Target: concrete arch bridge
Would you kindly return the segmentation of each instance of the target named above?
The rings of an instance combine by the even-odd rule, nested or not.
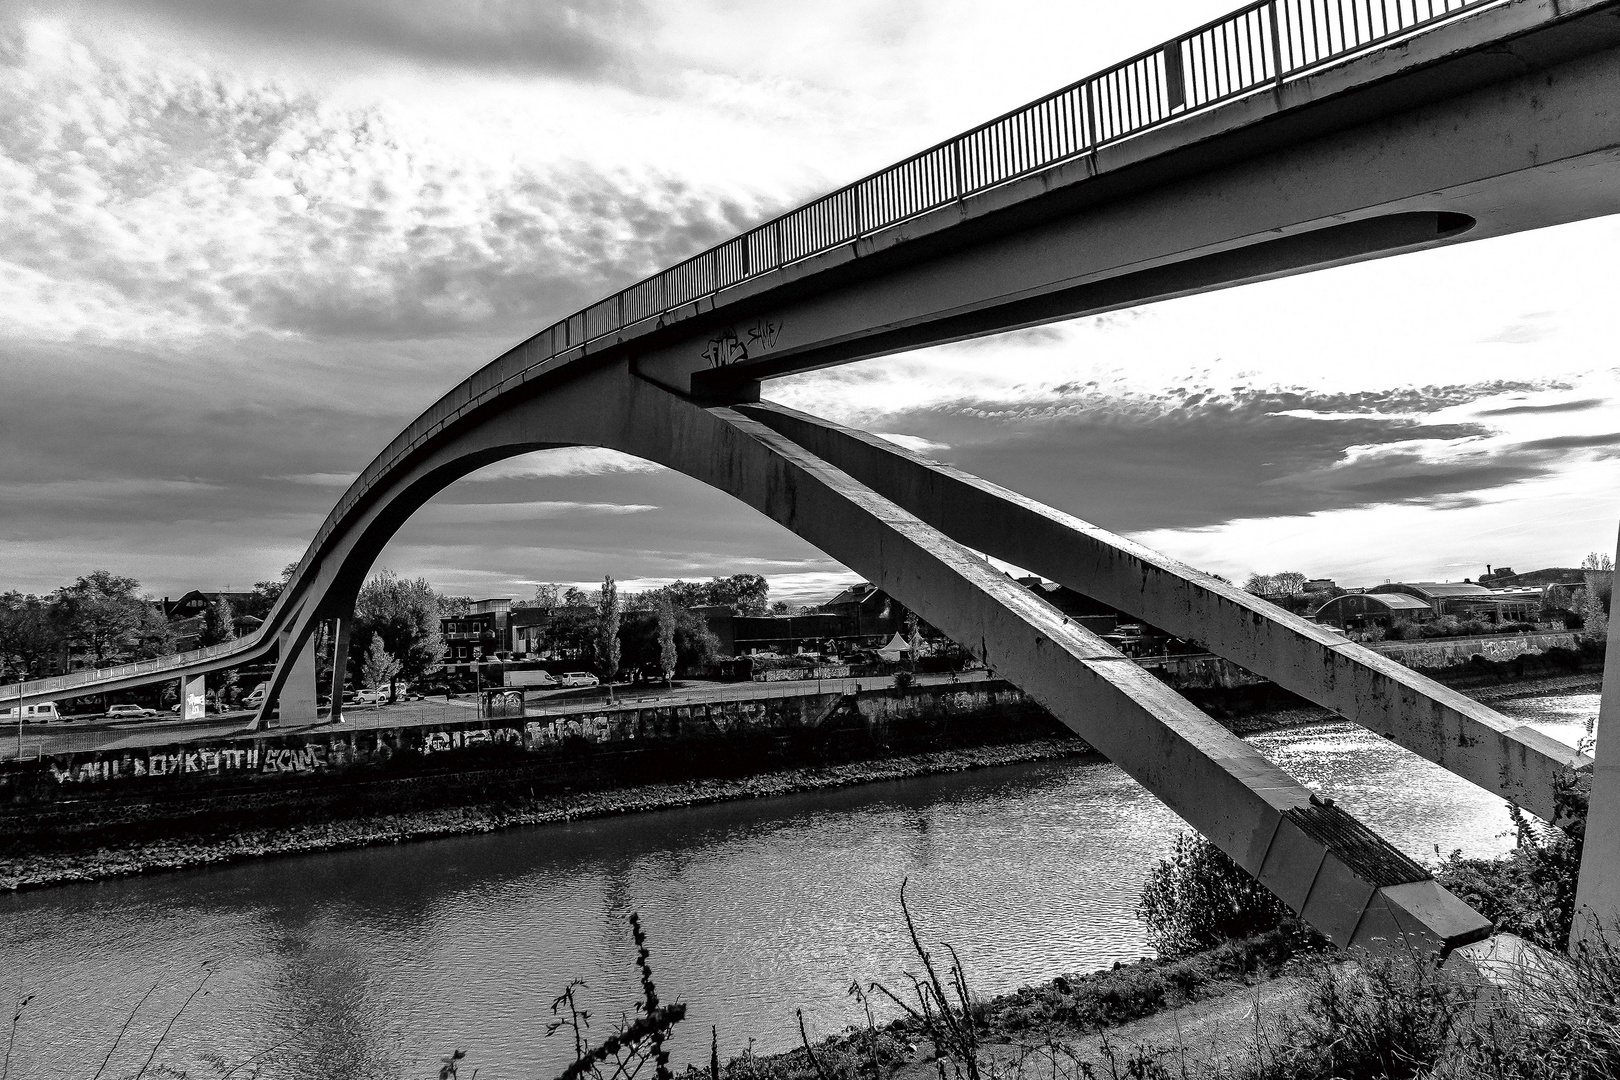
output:
[[[333,623],[341,650],[361,583],[387,540],[430,497],[463,475],[509,456],[562,446],[604,446],[665,465],[728,492],[881,586],[1025,691],[1140,782],[1336,943],[1380,948],[1413,941],[1446,950],[1488,935],[1490,923],[1436,883],[1422,866],[1298,782],[1109,646],[982,562],[978,551],[1015,563],[1182,636],[1362,725],[1553,822],[1560,789],[1590,774],[1592,762],[1571,748],[1225,583],[1079,519],[874,437],[761,401],[763,379],[1131,305],[1620,211],[1620,4],[1615,0],[1261,0],[740,235],[573,315],[511,349],[437,401],[372,462],[332,510],[259,633],[221,647],[23,685],[23,703],[182,678],[274,655],[277,663],[262,716],[314,720],[316,629]],[[1603,772],[1595,791],[1581,896],[1590,912],[1620,904],[1620,793]]]

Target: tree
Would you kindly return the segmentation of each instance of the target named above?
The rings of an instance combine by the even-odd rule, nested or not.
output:
[[[1581,611],[1584,621],[1584,629],[1587,636],[1594,639],[1606,637],[1614,570],[1612,560],[1606,554],[1592,553],[1582,563],[1586,583],[1582,596]]]
[[[405,580],[384,569],[366,582],[359,592],[350,640],[350,659],[363,673],[365,656],[372,636],[379,636],[386,652],[399,661],[399,673],[408,681],[414,681],[443,661],[444,645],[439,622],[443,606],[440,598],[425,579]]]
[[[475,602],[473,598],[464,596],[455,597],[449,596],[438,596],[437,601],[440,617],[448,617],[466,614],[470,612]]]
[[[524,608],[539,609],[549,612],[558,607],[561,602],[561,586],[554,583],[536,585],[533,599],[514,603],[513,608]]]
[[[47,598],[12,590],[0,595],[0,673],[7,679],[16,679],[21,671],[35,677],[48,674],[60,657],[64,644],[59,624],[53,618]]]
[[[361,666],[361,682],[367,689],[377,689],[385,684],[389,685],[391,698],[393,695],[393,682],[401,670],[401,662],[389,653],[380,635],[373,632]]]
[[[608,689],[609,700],[613,700],[612,683],[620,668],[620,650],[619,633],[622,610],[616,584],[612,576],[607,575],[601,588],[598,610],[598,662]]]
[[[676,619],[674,609],[667,595],[662,595],[656,609],[657,613],[659,652],[659,666],[668,688],[676,669],[678,655],[675,641]]]
[[[739,615],[758,616],[767,614],[769,607],[769,584],[763,576],[752,574],[739,574],[724,578],[715,577],[709,587],[709,603],[731,606]]]
[[[738,615],[758,616],[767,614],[770,609],[768,582],[763,576],[751,574],[740,574],[725,578],[717,577],[706,583],[677,581],[664,589],[677,607],[689,608],[706,605],[729,606]]]
[[[262,620],[267,617],[297,569],[297,561],[287,564],[283,569],[278,581],[259,581],[253,585],[251,598],[244,603],[239,614],[251,616]]]
[[[1244,591],[1270,599],[1294,596],[1304,593],[1307,579],[1303,573],[1295,572],[1282,572],[1270,575],[1252,573],[1244,585]]]
[[[93,667],[100,667],[125,661],[164,639],[167,621],[138,595],[139,582],[132,578],[113,574],[105,569],[96,571],[54,591],[49,601],[56,623],[68,649],[86,655]],[[166,636],[172,644],[173,636],[170,630]]]
[[[200,638],[200,645],[209,646],[233,640],[236,636],[234,627],[235,613],[228,599],[222,595],[204,613],[204,625]]]

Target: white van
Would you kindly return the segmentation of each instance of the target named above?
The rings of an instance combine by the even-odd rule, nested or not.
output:
[[[22,718],[24,723],[54,721],[62,718],[54,701],[48,701],[23,707]],[[14,705],[9,708],[0,709],[0,724],[8,721],[17,722],[17,707]]]
[[[254,709],[260,708],[263,704],[268,691],[268,682],[259,682],[242,701],[242,705],[247,708]]]

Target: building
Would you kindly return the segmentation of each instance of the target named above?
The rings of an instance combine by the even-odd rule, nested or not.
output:
[[[882,590],[866,582],[860,582],[845,589],[815,610],[819,613],[834,615],[844,620],[839,638],[859,647],[874,648],[887,642],[893,634],[904,629],[906,609]]]
[[[526,656],[538,656],[544,651],[543,644],[547,639],[552,617],[551,609],[535,607],[509,608],[508,617],[509,638],[505,646],[515,655]]]
[[[510,598],[495,598],[475,601],[468,612],[441,617],[441,633],[445,646],[445,663],[447,667],[469,669],[474,664],[496,657],[498,653],[508,651],[511,602]]]
[[[163,613],[170,622],[202,615],[222,598],[230,603],[234,611],[239,612],[257,600],[257,594],[250,592],[206,592],[194,590],[175,600],[165,596],[161,602]]]
[[[1467,610],[1468,602],[1488,599],[1492,592],[1483,585],[1465,581],[1459,583],[1443,582],[1388,583],[1378,589],[1378,594],[1402,594],[1418,598],[1430,606],[1436,616],[1458,615]]]
[[[1129,616],[1067,587],[1032,576],[1014,579],[1019,583],[1049,602],[1062,613],[1089,630],[1100,635],[1111,635],[1123,623],[1131,621]]]
[[[1492,621],[1533,621],[1540,616],[1543,589],[1534,587],[1492,589],[1473,582],[1451,583],[1420,582],[1386,585],[1380,588],[1380,594],[1398,593],[1415,597],[1427,603],[1437,616],[1451,616],[1462,619],[1482,619]]]
[[[1438,617],[1429,603],[1422,598],[1402,593],[1377,592],[1341,595],[1326,602],[1312,616],[1318,622],[1344,629],[1358,629],[1373,623],[1387,627],[1398,623],[1430,621]]]

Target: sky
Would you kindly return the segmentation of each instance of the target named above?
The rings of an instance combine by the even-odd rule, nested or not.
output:
[[[1226,11],[1231,0],[1125,5],[1097,0],[828,0],[812,5],[710,0],[282,0],[108,0],[92,3],[0,1],[0,588],[44,592],[99,567],[134,576],[154,595],[251,586],[297,558],[349,481],[420,410],[508,346],[573,310],[770,216]],[[1231,579],[1292,569],[1350,584],[1473,577],[1491,566],[1576,565],[1588,551],[1613,551],[1620,508],[1620,364],[1613,347],[1615,219],[1601,219],[1174,301],[773,381],[766,397],[882,434]],[[508,460],[451,486],[401,529],[378,564],[457,595],[528,597],[538,582],[591,583],[610,573],[630,588],[742,572],[766,574],[779,599],[819,601],[856,576],[766,519],[694,481],[608,451],[572,448]]]

